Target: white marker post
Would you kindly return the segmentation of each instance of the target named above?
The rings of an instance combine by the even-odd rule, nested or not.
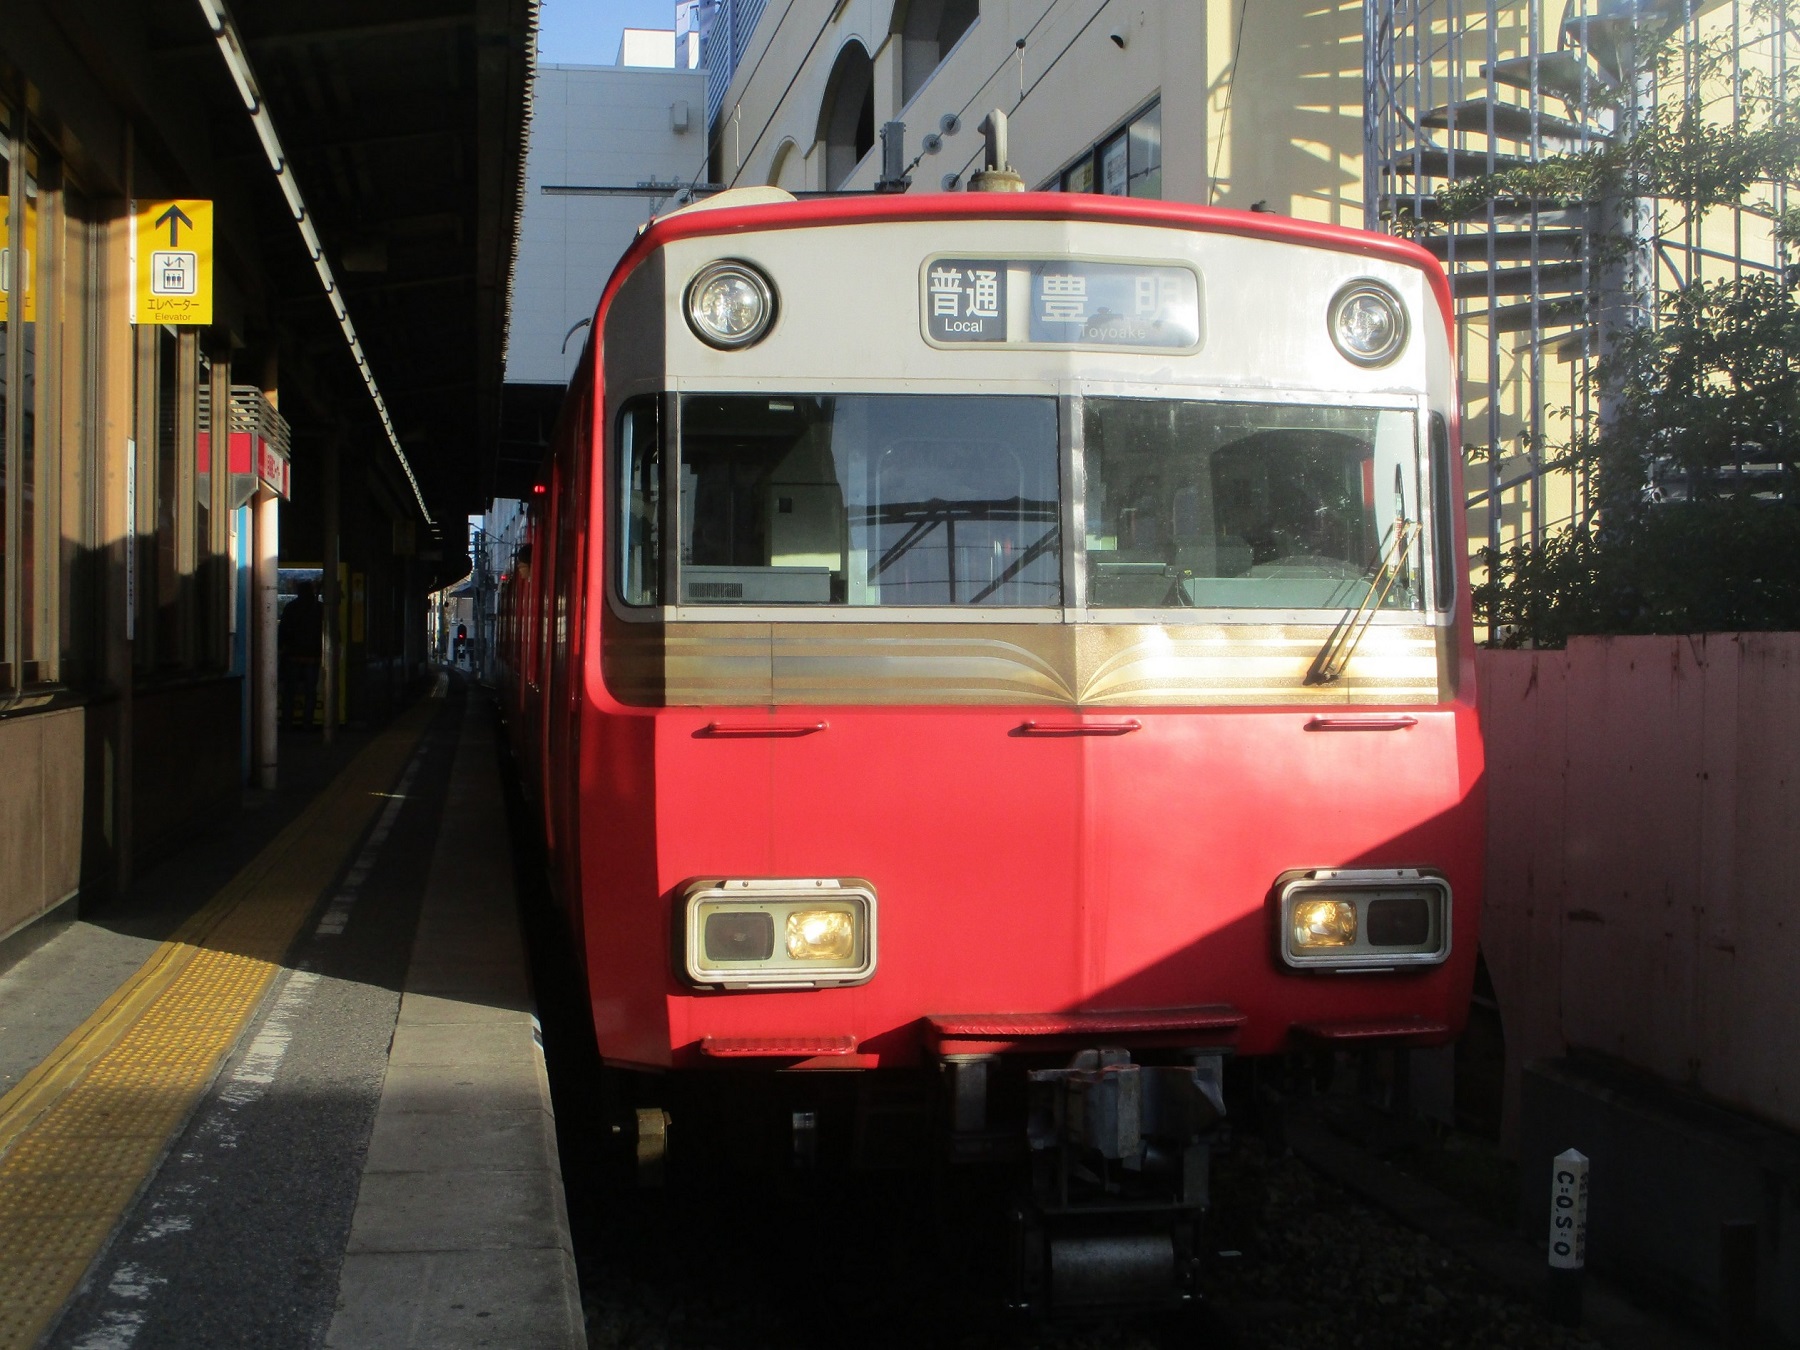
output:
[[[1589,1160],[1576,1149],[1568,1149],[1553,1160],[1548,1258],[1549,1262],[1548,1307],[1552,1320],[1564,1326],[1579,1326],[1582,1319],[1582,1276],[1584,1271],[1588,1202]]]

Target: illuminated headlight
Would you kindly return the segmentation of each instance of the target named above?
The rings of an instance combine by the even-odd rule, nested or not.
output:
[[[871,977],[875,964],[875,895],[869,883],[852,879],[734,879],[694,881],[682,889],[683,973],[696,984],[738,988],[808,988],[862,983]]]
[[[1385,365],[1397,356],[1406,343],[1408,328],[1404,307],[1398,296],[1385,286],[1373,281],[1364,280],[1352,283],[1338,292],[1331,302],[1328,319],[1332,339],[1341,354],[1355,364],[1371,367]]]
[[[809,909],[792,911],[785,917],[786,946],[789,957],[795,960],[841,962],[852,958],[856,943],[856,917],[853,911],[842,909]]]
[[[1279,943],[1282,959],[1291,967],[1351,970],[1439,964],[1449,955],[1451,918],[1450,889],[1444,878],[1414,869],[1322,870],[1290,874],[1278,885]]]
[[[746,263],[724,259],[706,266],[691,280],[686,293],[685,306],[688,323],[698,338],[714,347],[727,350],[745,348],[757,342],[767,333],[775,316],[776,305],[774,287],[760,271]]]
[[[1291,938],[1296,950],[1354,947],[1357,933],[1357,908],[1354,901],[1339,899],[1303,899],[1294,906]]]

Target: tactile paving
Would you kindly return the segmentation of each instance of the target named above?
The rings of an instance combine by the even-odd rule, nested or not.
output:
[[[422,704],[364,750],[320,797],[167,943],[94,1015],[0,1102],[0,1290],[0,1350],[33,1345],[74,1289],[152,1172],[259,1006],[301,924],[371,820],[424,730],[433,706]]]

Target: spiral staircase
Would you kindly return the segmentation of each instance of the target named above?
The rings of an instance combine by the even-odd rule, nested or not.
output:
[[[1448,217],[1438,196],[1439,188],[1608,144],[1654,105],[1669,79],[1693,78],[1686,67],[1658,80],[1642,73],[1638,51],[1681,25],[1696,36],[1704,14],[1725,15],[1733,31],[1755,23],[1747,0],[1568,0],[1556,14],[1553,0],[1370,0],[1365,6],[1365,206],[1368,228],[1410,234],[1447,264],[1456,301],[1465,403],[1463,427],[1473,542],[1500,546],[1532,538],[1587,510],[1586,485],[1564,469],[1552,445],[1571,442],[1598,414],[1585,375],[1624,327],[1653,321],[1652,288],[1681,284],[1700,264],[1693,237],[1664,238],[1656,204],[1636,200],[1590,209],[1522,196],[1489,201],[1475,216]],[[1785,74],[1785,37],[1771,29],[1777,63]]]

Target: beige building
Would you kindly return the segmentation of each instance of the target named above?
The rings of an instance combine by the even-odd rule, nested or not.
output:
[[[892,119],[906,122],[905,159],[920,157],[928,134],[941,134],[942,150],[919,161],[912,191],[935,191],[979,166],[981,116],[996,106],[1012,117],[1012,162],[1030,186],[1117,191],[1245,208],[1259,202],[1296,216],[1361,224],[1361,6],[1343,5],[1318,13],[1300,5],[1253,6],[1240,33],[1235,10],[1198,3],[1041,0],[848,0],[835,6],[822,2],[768,6],[753,32],[713,126],[715,180],[731,185],[772,184],[799,191],[873,187],[881,172],[877,130]],[[1296,111],[1290,90],[1305,89],[1305,106]],[[1234,98],[1233,65],[1245,75]]]
[[[1233,4],[1217,0],[719,0],[737,30],[749,29],[710,126],[713,181],[730,186],[774,184],[795,192],[872,189],[883,174],[881,127],[901,121],[912,192],[954,191],[981,162],[980,119],[996,106],[1010,115],[1011,161],[1029,187],[1154,196],[1418,234],[1450,267],[1457,300],[1471,542],[1504,546],[1559,530],[1591,509],[1585,483],[1562,467],[1563,452],[1598,413],[1586,380],[1613,324],[1645,321],[1649,291],[1771,268],[1778,256],[1770,222],[1786,201],[1775,191],[1695,224],[1670,204],[1644,202],[1634,220],[1640,236],[1624,267],[1616,262],[1620,222],[1547,202],[1510,202],[1472,221],[1446,221],[1435,194],[1457,180],[1599,146],[1617,135],[1632,45],[1672,35],[1679,54],[1660,82],[1638,83],[1640,107],[1651,109],[1700,75],[1702,46],[1723,38],[1704,115],[1722,125],[1741,118],[1759,81],[1780,88],[1789,60],[1775,11],[1741,0],[1571,0],[1568,4],[1451,0]]]

